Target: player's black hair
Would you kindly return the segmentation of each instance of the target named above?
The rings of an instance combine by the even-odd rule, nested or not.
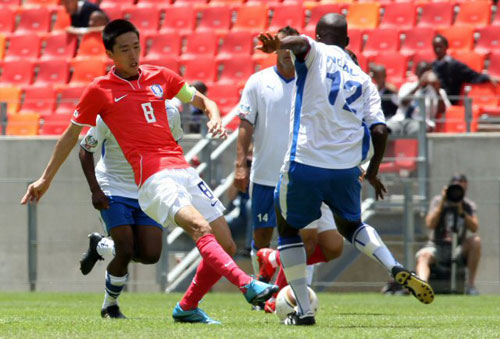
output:
[[[440,39],[445,45],[447,47],[449,46],[447,38],[441,34],[436,34],[433,39],[433,40],[438,39]]]
[[[282,33],[287,36],[295,36],[300,35],[299,31],[296,29],[288,25],[284,27],[283,27],[278,30],[278,33]]]
[[[122,19],[118,19],[112,21],[106,25],[103,31],[102,36],[104,46],[106,50],[113,51],[113,47],[115,43],[116,38],[121,35],[125,33],[132,32],[136,33],[139,39],[139,32],[135,26],[129,21]]]

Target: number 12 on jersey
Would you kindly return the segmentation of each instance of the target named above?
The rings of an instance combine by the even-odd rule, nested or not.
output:
[[[361,96],[362,92],[362,86],[358,81],[349,80],[344,83],[343,90],[351,92],[353,87],[355,88],[354,92],[350,96],[346,98],[346,102],[343,107],[343,109],[352,113],[356,114],[356,110],[349,106],[354,102]],[[339,70],[334,73],[327,73],[327,78],[332,79],[332,84],[330,92],[328,98],[331,105],[335,105],[336,100],[340,89],[341,79],[341,75]]]
[[[149,102],[141,104],[142,109],[143,109],[146,120],[148,123],[152,123],[156,122],[156,117],[155,117],[153,108],[151,103]]]

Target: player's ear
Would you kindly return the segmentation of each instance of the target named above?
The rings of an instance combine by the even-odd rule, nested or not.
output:
[[[107,56],[111,59],[113,58],[113,52],[109,50],[106,49],[105,51]]]

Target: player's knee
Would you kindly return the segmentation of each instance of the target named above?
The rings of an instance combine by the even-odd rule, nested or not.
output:
[[[236,253],[237,247],[234,241],[230,241],[222,245],[222,246],[226,253],[230,255],[231,257],[235,255]]]
[[[471,237],[470,241],[471,243],[471,247],[475,250],[481,250],[481,240],[479,236],[475,235],[476,236]]]
[[[343,249],[343,241],[338,241],[340,242],[333,243],[325,248],[322,248],[324,254],[327,261],[329,261],[337,258],[341,256]]]
[[[433,259],[433,256],[431,252],[427,251],[421,251],[417,256],[416,261],[417,259],[417,265],[419,264],[430,265]]]
[[[259,228],[261,229],[256,229],[254,232],[253,238],[255,247],[259,249],[262,248],[266,248],[270,246],[271,241],[274,228]]]
[[[339,233],[350,242],[353,243],[353,237],[356,232],[363,224],[361,220],[355,221],[348,221],[337,216],[336,215],[335,220]]]
[[[115,257],[121,259],[121,260],[130,261],[134,257],[135,253],[134,246],[133,242],[129,242],[125,243],[121,242],[122,243],[115,242]]]
[[[148,264],[154,264],[158,262],[160,258],[161,254],[161,251],[157,252],[158,251],[146,251],[140,254],[140,262],[147,265]]]

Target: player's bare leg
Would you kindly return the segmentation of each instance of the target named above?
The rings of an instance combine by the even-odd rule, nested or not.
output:
[[[212,324],[219,324],[219,322],[212,319],[202,310],[197,306],[200,301],[210,290],[222,276],[205,263],[201,263],[198,267],[196,274],[188,289],[180,302],[175,306],[173,313],[173,317],[176,322],[186,322]],[[236,245],[233,240],[229,227],[224,217],[220,217],[210,223],[210,226],[217,241],[229,256],[233,256],[236,251]]]
[[[253,240],[251,246],[251,254],[250,252],[251,257],[253,270],[255,275],[258,275],[261,281],[269,282],[272,278],[272,273],[270,277],[266,275],[262,276],[259,275],[259,264],[257,253],[261,248],[269,248],[272,238],[274,230],[274,227],[263,227],[259,228],[255,228],[253,234]]]
[[[163,232],[161,228],[154,226],[150,226],[142,225],[134,228],[135,240],[137,252],[133,259],[143,264],[153,264],[157,263],[161,255],[162,249],[162,240]]]
[[[353,243],[356,248],[382,265],[392,274],[395,282],[406,288],[421,302],[427,304],[431,303],[434,299],[434,293],[431,286],[425,281],[413,273],[404,268],[395,258],[383,242],[375,229],[369,225],[361,222],[361,220],[355,221],[349,221],[334,213],[335,221],[339,231],[346,239]]]

